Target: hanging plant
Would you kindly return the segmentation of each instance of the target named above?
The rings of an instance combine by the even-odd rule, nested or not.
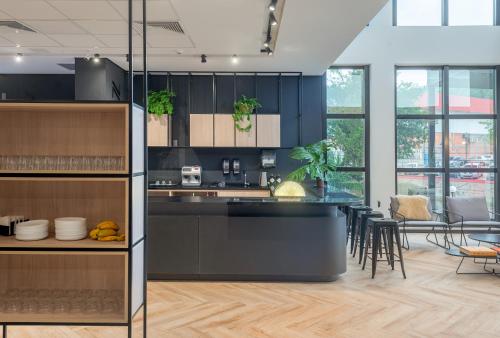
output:
[[[235,123],[236,128],[240,131],[245,132],[249,132],[252,127],[251,118],[250,118],[256,108],[260,108],[261,106],[259,102],[258,102],[256,98],[248,98],[243,95],[239,100],[234,103],[234,112],[232,116]]]
[[[175,92],[168,90],[162,90],[158,91],[153,91],[149,92],[148,97],[148,112],[159,117],[160,117],[166,114],[170,116],[173,115],[173,97],[175,97]]]

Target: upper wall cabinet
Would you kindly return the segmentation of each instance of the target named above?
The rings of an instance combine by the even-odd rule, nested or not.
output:
[[[258,114],[257,117],[257,147],[262,148],[275,148],[280,147],[281,143],[281,136],[280,115],[276,114]]]
[[[279,77],[271,75],[261,75],[257,77],[257,91],[256,96],[258,100],[262,107],[258,109],[258,114],[275,114],[279,113]]]
[[[166,115],[159,117],[152,114],[148,114],[148,122],[147,127],[148,131],[147,136],[147,142],[149,147],[165,147],[169,146],[169,117]]]
[[[235,76],[231,75],[216,75],[215,79],[216,83],[216,114],[232,114],[235,98]]]
[[[214,113],[214,77],[211,75],[194,75],[190,77],[190,91],[189,95],[190,105],[189,114],[210,114]]]
[[[190,114],[190,147],[214,147],[214,114]]]
[[[235,128],[234,121],[232,115],[228,114],[214,114],[214,147],[235,147]]]

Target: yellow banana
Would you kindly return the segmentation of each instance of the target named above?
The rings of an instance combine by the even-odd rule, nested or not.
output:
[[[118,230],[119,228],[119,227],[115,222],[111,221],[102,221],[104,222],[100,222],[97,226],[98,229],[103,230],[109,229]]]
[[[96,229],[92,229],[89,234],[90,238],[95,239],[97,239],[99,231],[99,229],[95,228]]]
[[[112,229],[105,229],[103,230],[99,230],[97,237],[99,238],[104,237],[111,236],[115,236],[117,235],[117,231]]]
[[[111,235],[109,236],[99,237],[98,240],[101,241],[124,241],[125,239],[125,235],[115,236],[117,235]]]

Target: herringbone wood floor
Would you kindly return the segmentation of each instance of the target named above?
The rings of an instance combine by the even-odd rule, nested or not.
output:
[[[159,282],[149,283],[149,337],[312,337],[500,337],[500,278],[483,275],[456,276],[455,271],[459,259],[444,254],[443,250],[425,242],[422,235],[411,235],[412,250],[404,252],[408,279],[404,280],[399,270],[391,271],[381,262],[375,280],[370,279],[369,269],[362,271],[353,258],[348,259],[348,273],[335,283],[242,283],[200,282]],[[10,327],[8,338],[75,338],[79,337],[108,338],[126,337],[126,332],[122,328],[50,327],[22,328]],[[481,266],[466,264],[466,268],[479,271]]]

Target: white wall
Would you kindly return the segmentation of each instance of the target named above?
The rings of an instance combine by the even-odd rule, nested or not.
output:
[[[377,201],[381,202],[380,210],[385,212],[389,206],[389,196],[395,193],[395,132],[394,128],[395,118],[395,73],[394,69],[396,65],[496,65],[500,64],[500,27],[392,27],[392,1],[389,2],[364,30],[358,36],[336,61],[334,65],[370,65],[370,110],[371,126],[370,130],[371,170],[371,203],[373,207],[377,207]]]

